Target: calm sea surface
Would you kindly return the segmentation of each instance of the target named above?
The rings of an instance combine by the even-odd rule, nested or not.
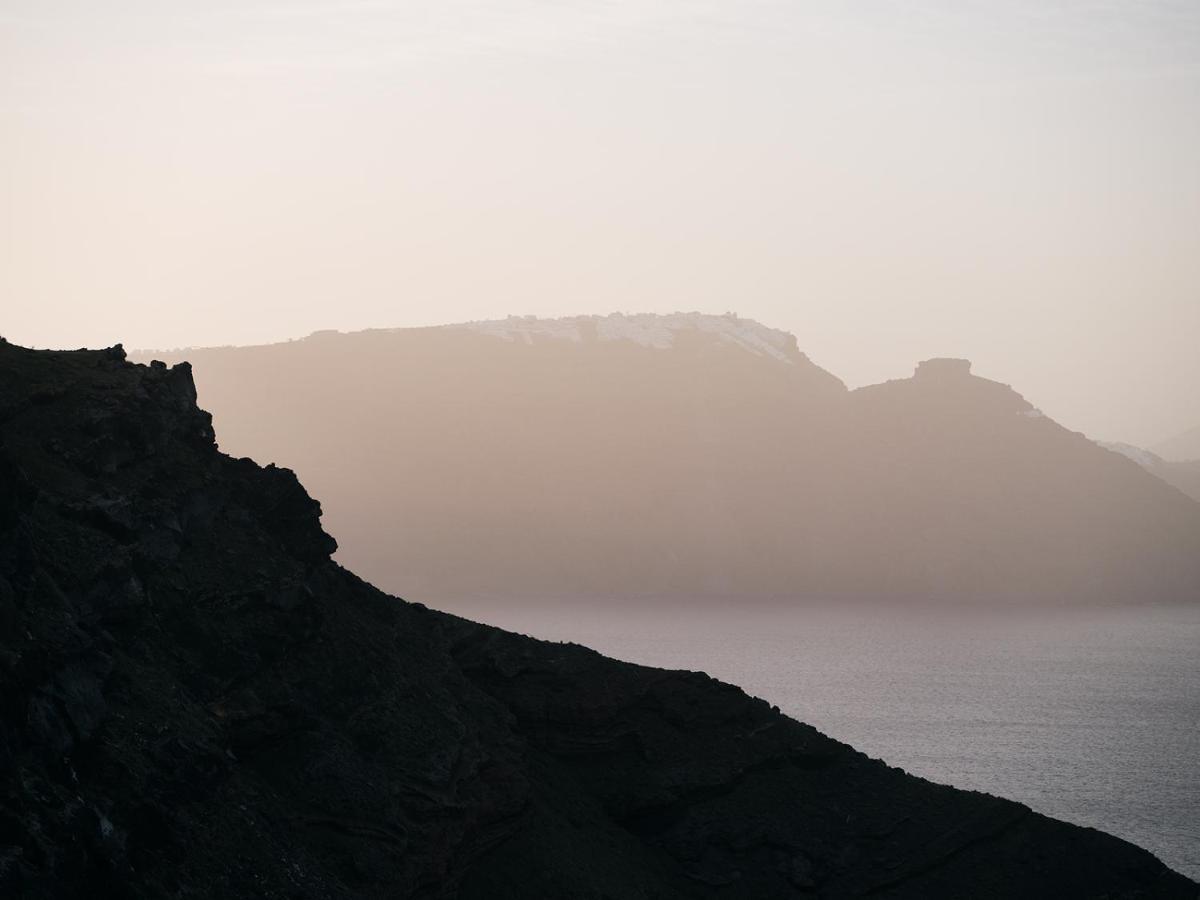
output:
[[[1151,850],[1173,868],[1200,880],[1200,610],[1143,610],[987,616],[810,611],[665,611],[644,608],[585,612],[538,609],[462,610],[469,617],[546,639],[578,642],[617,658],[660,667],[701,670],[776,704],[786,713],[891,764],[936,781],[1016,799],[1047,815],[1107,831]]]

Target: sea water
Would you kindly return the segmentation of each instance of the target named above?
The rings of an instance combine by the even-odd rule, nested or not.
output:
[[[682,606],[599,604],[587,608],[485,608],[459,610],[469,617],[542,638],[580,643],[617,658],[653,666],[704,671],[779,706],[781,710],[870,755],[931,780],[1015,799],[1047,815],[1114,834],[1148,849],[1174,869],[1200,880],[1200,609],[1136,609],[1054,613],[1012,612],[991,614],[763,609],[734,604],[718,609]]]

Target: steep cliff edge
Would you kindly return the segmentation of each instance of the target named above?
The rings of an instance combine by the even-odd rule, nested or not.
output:
[[[386,596],[329,560],[335,542],[320,528],[320,509],[289,471],[219,454],[187,367],[133,366],[120,351],[35,352],[0,343],[0,895],[18,897],[614,897],[1195,897],[1196,886],[1125,841],[1044,818],[1012,802],[934,785],[874,761],[699,673],[661,671],[614,662],[577,646],[547,644],[471,623]]]

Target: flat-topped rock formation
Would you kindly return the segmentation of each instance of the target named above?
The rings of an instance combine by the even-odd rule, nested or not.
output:
[[[953,358],[934,358],[918,363],[913,377],[923,379],[942,379],[965,378],[971,375],[971,362],[965,359]]]
[[[763,355],[787,363],[805,360],[793,335],[732,314],[718,316],[698,313],[679,313],[667,315],[614,313],[606,316],[581,316],[556,319],[541,319],[531,316],[473,322],[445,328],[462,329],[511,341],[519,340],[528,344],[544,338],[568,340],[578,344],[587,341],[629,341],[638,345],[658,349],[671,349],[680,335],[686,339],[695,334],[708,335],[757,355]]]

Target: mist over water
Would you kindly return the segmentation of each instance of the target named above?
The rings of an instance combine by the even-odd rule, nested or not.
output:
[[[1044,814],[1104,830],[1149,849],[1170,866],[1196,879],[1200,872],[1200,609],[1164,608],[992,614],[865,610],[661,607],[571,608],[456,608],[460,614],[544,639],[581,643],[609,656],[653,666],[704,671],[779,706],[781,710],[864,752],[933,781],[1013,798]]]

